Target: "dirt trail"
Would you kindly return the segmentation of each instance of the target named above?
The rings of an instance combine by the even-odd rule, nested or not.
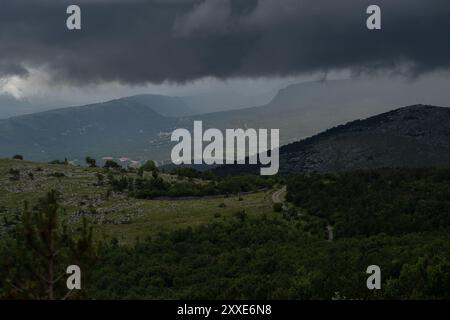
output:
[[[272,201],[275,203],[280,203],[284,205],[285,201],[285,195],[287,190],[286,186],[284,186],[279,190],[275,191],[272,195]],[[334,237],[333,226],[331,225],[327,222],[326,231],[327,229],[327,237],[328,241],[332,242],[334,239]]]
[[[329,224],[328,223],[326,228],[327,228],[328,237],[328,241],[331,241],[329,242],[333,241],[334,238],[333,227]]]
[[[275,203],[281,203],[283,204],[285,200],[284,199],[286,191],[286,186],[283,186],[280,190],[276,191],[272,194],[272,201]]]

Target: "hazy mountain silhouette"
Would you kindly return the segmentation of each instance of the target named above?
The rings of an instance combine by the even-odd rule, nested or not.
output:
[[[139,96],[84,106],[61,109],[14,117],[0,121],[0,156],[4,157],[17,153],[23,154],[27,159],[43,160],[60,159],[66,157],[70,159],[79,158],[83,159],[87,155],[98,157],[106,156],[111,154],[115,156],[150,157],[159,153],[167,153],[167,148],[161,151],[161,142],[167,139],[167,131],[176,129],[177,119],[168,116],[186,112],[182,103],[176,98],[158,96],[151,99],[157,102],[154,106],[149,103],[148,97]],[[158,113],[162,111],[165,115]]]

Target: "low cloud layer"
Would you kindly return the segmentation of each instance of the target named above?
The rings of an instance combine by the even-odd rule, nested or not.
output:
[[[382,31],[370,31],[366,29],[366,8],[375,2],[371,0],[258,0],[140,0],[126,1],[104,0],[84,0],[78,2],[82,9],[82,30],[74,32],[66,29],[65,25],[67,1],[32,0],[4,0],[0,5],[0,78],[15,76],[26,77],[27,70],[34,69],[44,70],[54,82],[80,85],[116,81],[127,84],[160,83],[164,81],[185,82],[209,76],[218,78],[287,76],[344,69],[373,72],[382,71],[405,72],[411,75],[450,68],[450,4],[448,0],[376,0],[382,10]]]

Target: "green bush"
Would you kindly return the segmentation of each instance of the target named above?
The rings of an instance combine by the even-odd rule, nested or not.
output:
[[[274,202],[273,207],[274,212],[281,212],[283,209],[283,205],[280,203],[275,203]]]

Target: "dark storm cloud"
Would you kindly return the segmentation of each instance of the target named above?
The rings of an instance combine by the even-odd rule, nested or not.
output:
[[[22,76],[20,77],[28,76],[28,72],[26,68],[19,64],[5,62],[0,62],[0,75],[2,75],[2,77],[15,76]]]
[[[81,0],[83,31],[72,32],[65,29],[66,7],[73,1],[28,0],[3,0],[0,5],[0,76],[25,75],[27,68],[44,68],[56,82],[84,84],[98,82],[117,81],[133,84],[137,83],[170,81],[183,82],[206,76],[222,78],[290,75],[349,68],[354,71],[401,70],[414,74],[450,67],[450,2],[446,0],[341,0],[337,1],[325,0],[136,0],[128,1],[106,0]],[[366,29],[366,8],[375,2],[382,8],[382,31],[370,31]]]

